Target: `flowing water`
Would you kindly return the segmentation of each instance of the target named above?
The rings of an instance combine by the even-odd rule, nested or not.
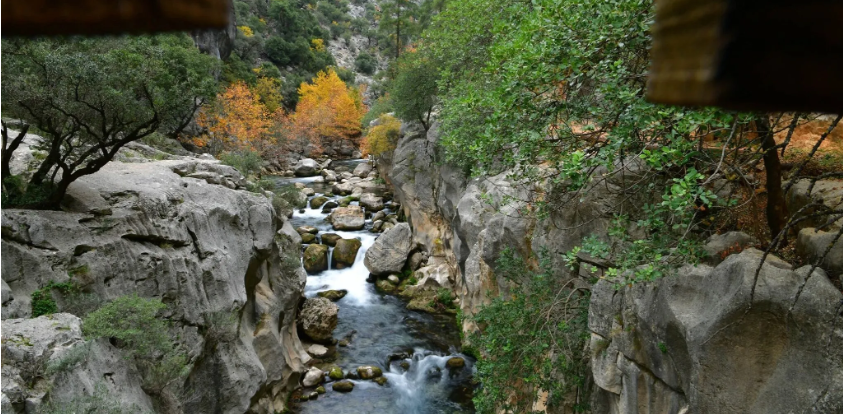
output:
[[[473,413],[471,379],[474,372],[473,359],[458,352],[460,338],[454,316],[432,315],[407,310],[405,300],[395,296],[377,293],[373,284],[366,281],[369,274],[363,263],[365,254],[378,235],[370,232],[371,220],[367,220],[366,227],[360,231],[333,231],[320,209],[312,209],[308,206],[303,212],[295,212],[291,222],[294,227],[309,225],[319,229],[319,234],[335,233],[345,238],[358,238],[362,241],[354,266],[343,269],[330,269],[308,277],[305,293],[308,298],[320,291],[330,289],[345,289],[349,293],[337,302],[339,322],[334,334],[337,339],[351,335],[350,346],[337,348],[337,354],[331,362],[347,372],[361,365],[372,365],[381,367],[388,382],[383,386],[367,380],[353,380],[355,387],[351,393],[334,392],[329,384],[324,384],[327,391],[316,400],[295,403],[293,412],[304,414],[398,413],[403,414]],[[281,179],[279,183],[303,182],[320,195],[330,191],[331,185],[315,182],[314,178]],[[445,364],[451,356],[464,357],[467,366],[458,370],[449,370]],[[332,168],[352,170],[359,161],[334,162]],[[402,362],[409,363],[409,369],[401,368]]]

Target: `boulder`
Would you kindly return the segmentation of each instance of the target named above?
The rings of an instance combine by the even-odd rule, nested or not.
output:
[[[328,247],[320,244],[310,244],[305,250],[303,256],[303,264],[306,271],[310,273],[317,273],[328,269]]]
[[[447,360],[446,364],[448,368],[453,369],[457,369],[461,368],[465,366],[465,360],[461,357],[452,357]]]
[[[328,201],[322,205],[322,212],[326,214],[331,212],[331,211],[339,206],[338,202],[332,201]]]
[[[366,178],[373,169],[372,165],[368,162],[364,162],[357,165],[353,171],[352,174],[357,177],[362,178]]]
[[[297,182],[293,184],[296,189],[302,190],[306,188],[306,186],[305,184],[300,182]]]
[[[356,369],[358,374],[361,379],[373,379],[379,377],[383,375],[382,369],[376,366],[361,366]]]
[[[427,252],[417,250],[412,253],[408,259],[407,265],[410,270],[413,271],[417,270],[427,263],[428,259],[428,255]]]
[[[755,284],[755,278],[762,252],[750,247],[740,253],[731,255],[715,268],[707,266],[687,266],[672,275],[650,283],[640,283],[617,290],[611,280],[601,280],[593,286],[588,319],[591,336],[591,367],[597,391],[593,400],[601,404],[591,408],[597,412],[610,412],[605,407],[631,407],[619,413],[668,412],[747,414],[821,412],[843,412],[843,376],[828,374],[843,372],[843,348],[826,344],[843,343],[843,332],[839,328],[839,306],[843,297],[820,269],[808,276],[809,266],[790,271],[775,261],[764,262]]]
[[[305,188],[301,190],[301,192],[304,196],[309,197],[315,195],[315,190],[311,188]]]
[[[311,244],[316,242],[316,235],[315,235],[311,233],[302,233],[304,234],[300,234],[300,242],[303,244]]]
[[[307,350],[308,354],[316,358],[323,358],[329,354],[329,349],[322,345],[316,344],[308,346]],[[310,385],[305,385],[308,386]]]
[[[372,217],[372,221],[375,222],[380,220],[381,221],[385,219],[386,215],[387,214],[383,211],[377,211]]]
[[[420,268],[415,272],[415,276],[418,280],[417,285],[428,288],[445,288],[452,289],[455,279],[454,272],[448,264],[441,261],[440,263],[434,264]]]
[[[366,252],[364,263],[368,270],[373,274],[377,276],[384,276],[394,273],[400,273],[413,246],[411,229],[408,223],[401,223],[400,224],[384,232]]]
[[[303,234],[307,233],[314,234],[314,235],[318,233],[318,229],[316,227],[310,226],[301,226],[296,229],[297,233]]]
[[[324,177],[325,182],[332,183],[337,182],[338,178],[335,172],[330,170],[323,170],[322,173],[323,179]]]
[[[334,391],[347,393],[352,391],[354,387],[354,385],[351,381],[345,380],[341,380],[343,381],[337,381],[332,384],[332,388]]]
[[[838,237],[837,231],[832,232],[818,231],[814,228],[808,227],[801,230],[798,234],[796,246],[796,251],[805,262],[813,264],[822,259],[819,264],[821,268],[827,272],[833,277],[843,277],[843,237]],[[836,238],[836,243],[832,244]]]
[[[338,319],[338,306],[326,298],[317,298],[306,299],[298,318],[298,326],[305,335],[315,341],[322,343],[331,342],[333,331],[336,327]]]
[[[351,206],[347,207],[340,207],[334,210],[331,215],[331,220],[334,230],[361,230],[365,225],[365,216],[363,210],[357,206]]]
[[[338,366],[334,365],[329,368],[328,375],[330,379],[335,380],[340,380],[344,378],[344,375],[342,369]]]
[[[329,290],[317,292],[317,296],[325,298],[335,302],[341,299],[347,295],[348,291],[343,289],[344,290]]]
[[[309,158],[305,158],[297,162],[293,168],[294,174],[298,177],[309,177],[317,175],[321,169],[319,163],[314,160]]]
[[[734,231],[711,236],[704,246],[704,251],[706,252],[705,263],[715,266],[723,261],[728,255],[741,252],[746,248],[753,245],[758,242],[746,233]]]
[[[324,373],[319,369],[315,367],[311,367],[305,374],[302,383],[303,387],[312,387],[317,385],[323,382],[324,378]],[[319,346],[318,344],[313,346]]]
[[[332,266],[338,269],[352,266],[355,262],[358,251],[361,246],[361,241],[357,239],[339,239],[336,243],[332,256]]]
[[[400,282],[400,280],[398,276],[393,274],[394,275],[389,275],[387,279],[389,282],[395,285],[398,285]]]
[[[373,212],[377,212],[383,210],[384,208],[383,198],[370,193],[366,193],[361,195],[359,204],[363,207],[368,211]]]
[[[394,292],[397,287],[396,285],[385,279],[378,279],[375,284],[378,291],[385,293],[390,293]]]
[[[310,201],[310,208],[315,209],[317,209],[323,206],[328,200],[328,198],[324,196],[315,196],[317,197],[313,197]]]
[[[324,244],[331,247],[335,246],[338,240],[342,239],[342,237],[334,233],[326,233],[321,235],[322,244]]]
[[[376,220],[378,221],[374,221],[370,230],[371,232],[376,233],[380,232],[382,230],[384,223],[382,220]]]

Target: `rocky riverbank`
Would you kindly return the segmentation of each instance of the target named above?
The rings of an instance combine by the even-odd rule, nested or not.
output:
[[[528,259],[546,251],[564,281],[592,293],[588,321],[591,338],[588,348],[591,375],[583,389],[588,406],[596,413],[703,413],[840,412],[843,408],[843,364],[838,344],[843,342],[839,312],[841,304],[839,254],[830,254],[809,277],[810,266],[797,269],[779,258],[768,257],[760,271],[754,298],[749,299],[761,255],[747,235],[733,233],[713,237],[707,245],[707,265],[687,266],[675,276],[618,289],[606,280],[593,285],[605,263],[581,254],[572,272],[560,260],[588,234],[605,235],[619,201],[610,193],[595,187],[585,198],[555,210],[543,221],[528,213],[531,193],[544,192],[549,200],[555,195],[541,183],[511,183],[504,174],[471,179],[437,158],[438,125],[425,132],[412,124],[403,126],[395,152],[379,160],[379,166],[412,230],[412,242],[422,246],[415,251],[427,257],[427,264],[414,272],[421,285],[452,291],[463,314],[469,316],[511,288],[508,281],[496,276],[496,260],[506,247]],[[842,190],[838,182],[819,182],[810,197],[805,195],[808,183],[796,185],[788,194],[792,210],[814,202],[838,209]],[[809,263],[821,254],[839,227],[839,222],[817,233],[812,222],[799,229],[798,254]],[[627,178],[636,176],[637,163],[627,163]],[[462,328],[468,333],[477,329],[467,317]],[[833,253],[843,248],[843,240],[832,246]],[[646,200],[632,200],[631,204],[643,205]]]

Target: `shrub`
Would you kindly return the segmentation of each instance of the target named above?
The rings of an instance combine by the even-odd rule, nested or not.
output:
[[[382,115],[379,119],[379,124],[369,129],[368,133],[364,139],[362,147],[364,154],[370,154],[375,156],[379,156],[383,154],[394,150],[398,141],[400,128],[401,124],[399,120],[389,115]]]
[[[58,307],[52,296],[52,290],[56,289],[65,294],[71,293],[76,290],[76,286],[73,282],[57,283],[51,281],[44,287],[35,291],[31,295],[31,309],[33,318],[58,312]]]
[[[231,151],[222,153],[220,157],[221,163],[233,167],[246,177],[250,177],[259,173],[263,161],[260,156],[256,151],[246,150],[240,151]]]
[[[90,351],[91,342],[83,342],[75,345],[64,353],[62,357],[48,363],[46,367],[46,373],[49,375],[60,373],[68,371],[80,363],[87,359]]]
[[[366,52],[362,52],[356,57],[355,62],[355,66],[358,72],[368,75],[372,75],[377,68],[378,64],[376,57]]]

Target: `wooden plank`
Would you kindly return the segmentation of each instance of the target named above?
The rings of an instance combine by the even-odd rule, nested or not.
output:
[[[185,31],[197,29],[224,28],[228,22],[229,0],[2,0],[2,35],[52,35],[138,33],[168,31]]]
[[[843,2],[836,0],[718,0],[714,1],[684,0],[658,0],[656,7],[656,20],[653,31],[652,65],[648,80],[647,98],[653,102],[695,106],[718,106],[742,110],[843,112]]]

